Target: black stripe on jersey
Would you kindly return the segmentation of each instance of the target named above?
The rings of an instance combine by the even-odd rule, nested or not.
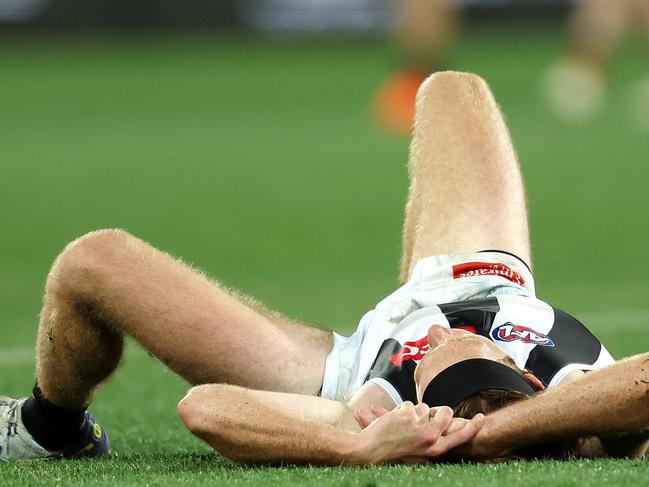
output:
[[[489,297],[437,305],[446,317],[449,323],[451,328],[455,328],[467,325],[475,327],[478,334],[488,337],[495,317],[500,310],[500,306],[496,297]]]
[[[390,360],[391,355],[400,353],[403,347],[396,339],[390,338],[384,341],[370,370],[367,380],[379,377],[384,379],[390,383],[399,393],[403,401],[410,401],[416,404],[417,400],[416,386],[414,380],[414,373],[416,366],[415,360],[404,360],[400,366],[395,366]]]
[[[554,342],[555,347],[536,346],[530,354],[526,363],[526,368],[532,372],[547,386],[558,371],[565,366],[574,363],[581,363],[591,365],[596,362],[601,352],[602,344],[581,322],[563,311],[553,307],[554,315],[554,325],[547,336]]]
[[[413,360],[404,360],[398,367],[389,360],[391,356],[402,351],[403,345],[394,338],[388,338],[382,344],[368,375],[367,380],[375,378],[382,378],[389,382],[399,393],[404,401],[417,402],[416,387],[414,380],[414,373],[417,363]],[[469,325],[475,327],[478,334],[488,337],[495,316],[500,310],[499,302],[496,297],[490,297],[438,305],[449,322],[451,328]],[[417,339],[422,337],[412,337]]]

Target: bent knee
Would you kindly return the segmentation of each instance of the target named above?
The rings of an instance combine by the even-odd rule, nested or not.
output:
[[[490,90],[485,80],[477,74],[464,72],[450,71],[440,71],[432,74],[423,82],[418,91],[417,97],[418,103],[428,98],[442,99],[447,102],[454,102],[461,101],[468,97],[474,98],[477,96],[490,95]]]
[[[124,230],[116,229],[104,229],[91,232],[82,236],[68,244],[55,261],[48,275],[46,287],[48,292],[72,292],[81,295],[92,291],[97,280],[111,270],[119,266],[120,256],[131,241],[138,241]]]

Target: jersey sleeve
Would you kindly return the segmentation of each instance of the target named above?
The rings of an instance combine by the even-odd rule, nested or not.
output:
[[[559,309],[553,308],[554,314],[554,324],[547,336],[551,341],[553,347],[541,346],[535,347],[530,353],[525,367],[532,372],[548,387],[553,387],[559,384],[570,373],[577,370],[585,371],[598,369],[609,365],[615,362],[612,356],[599,340],[579,321],[570,315]]]
[[[410,342],[402,345],[392,337],[384,341],[367,377],[368,381],[375,383],[384,389],[398,405],[405,401],[411,401],[417,404],[417,396],[414,378],[414,373],[417,363],[413,354],[422,354],[426,352],[418,349],[415,342]]]

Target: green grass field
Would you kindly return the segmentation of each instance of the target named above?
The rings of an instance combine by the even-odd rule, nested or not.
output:
[[[291,316],[346,332],[352,332],[361,314],[396,286],[402,211],[406,190],[407,140],[387,136],[373,125],[368,106],[374,89],[391,67],[389,48],[383,41],[365,40],[294,42],[204,34],[90,35],[47,35],[2,38],[0,55],[0,394],[26,395],[33,384],[33,342],[45,276],[52,260],[68,241],[88,231],[104,227],[122,227]],[[480,72],[490,83],[507,116],[528,184],[538,294],[586,321],[617,358],[649,349],[649,227],[647,195],[649,136],[632,130],[624,106],[629,85],[646,73],[645,54],[640,43],[630,42],[614,63],[609,106],[600,120],[580,127],[564,127],[551,120],[540,93],[541,74],[564,46],[560,25],[529,27],[496,24],[469,28],[454,53],[452,67]],[[182,428],[174,408],[188,386],[135,346],[131,346],[117,375],[102,389],[92,409],[111,436],[114,453],[108,460],[0,464],[0,485],[132,485],[203,484],[470,485],[585,485],[589,484],[638,485],[649,476],[646,461],[515,462],[510,464],[366,468],[243,468],[218,457]]]

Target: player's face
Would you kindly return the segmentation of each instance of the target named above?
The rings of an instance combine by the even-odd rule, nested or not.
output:
[[[489,339],[460,329],[451,329],[438,325],[432,325],[428,332],[428,342],[431,348],[422,359],[415,370],[415,381],[417,385],[418,397],[420,401],[423,393],[430,382],[438,374],[450,366],[461,361],[477,358],[481,358],[493,360],[505,360],[508,356],[503,352]]]

